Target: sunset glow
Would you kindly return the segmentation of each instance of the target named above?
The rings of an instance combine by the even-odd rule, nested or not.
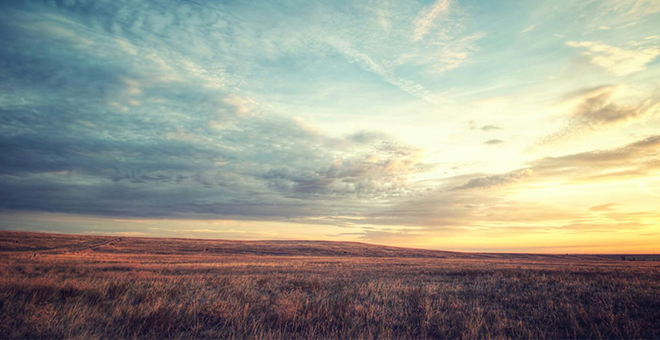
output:
[[[647,0],[553,1],[372,1],[200,2],[74,1],[3,1],[0,6],[0,230],[183,238],[337,240],[454,251],[629,254],[660,253],[660,1]]]

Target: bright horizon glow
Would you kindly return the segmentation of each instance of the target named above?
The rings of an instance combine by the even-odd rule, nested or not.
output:
[[[89,234],[232,239],[304,239],[350,241],[453,251],[660,254],[660,2],[645,0],[491,2],[479,0],[287,2],[274,4],[96,1],[71,0],[59,3],[9,2],[0,5],[0,229]]]

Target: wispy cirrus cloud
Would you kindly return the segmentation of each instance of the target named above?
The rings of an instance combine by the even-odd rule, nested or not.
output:
[[[407,53],[400,56],[393,62],[397,64],[427,65],[429,70],[437,75],[465,65],[471,55],[479,50],[477,42],[486,36],[486,32],[473,32],[465,35],[464,28],[464,22],[466,18],[466,13],[459,6],[458,2],[450,0],[437,0],[436,2],[426,7],[419,12],[413,22],[412,44]]]
[[[436,20],[449,14],[452,6],[452,0],[437,0],[437,1],[420,12],[413,22],[413,34],[412,39],[415,41],[423,39],[431,30],[436,24]]]
[[[439,100],[422,82],[414,80],[415,75],[403,70],[418,69],[435,74],[440,74],[466,65],[471,55],[479,50],[477,42],[486,35],[482,32],[472,32],[466,33],[462,23],[467,14],[458,10],[450,11],[458,5],[450,0],[441,0],[423,9],[417,14],[413,24],[413,37],[412,42],[406,32],[410,24],[398,11],[409,14],[410,9],[418,8],[419,4],[412,6],[385,6],[376,12],[375,26],[365,25],[363,20],[357,21],[350,17],[345,25],[358,27],[365,33],[358,35],[346,32],[342,24],[329,32],[325,27],[319,29],[318,39],[321,44],[329,46],[346,57],[350,62],[360,66],[363,70],[378,75],[383,81],[396,87],[402,91],[432,104],[438,104]],[[342,14],[329,11],[316,20],[321,22],[328,21],[334,23]],[[443,18],[447,19],[437,33],[427,37],[436,27],[436,22]],[[386,26],[389,33],[384,37],[381,32],[384,18],[388,18]],[[314,26],[316,21],[310,21],[310,25]]]
[[[353,48],[345,41],[331,41],[331,45],[347,57],[348,60],[359,65],[364,69],[379,76],[386,82],[413,96],[424,100],[430,103],[436,103],[436,99],[431,96],[430,92],[421,85],[415,82],[396,76],[392,70],[375,61],[368,55]]]
[[[599,3],[598,13],[598,17],[601,18],[609,16],[614,16],[615,23],[623,23],[637,20],[660,12],[660,3],[654,0],[607,0]]]
[[[536,27],[536,25],[531,25],[527,27],[520,32],[521,33],[525,33],[533,31]]]

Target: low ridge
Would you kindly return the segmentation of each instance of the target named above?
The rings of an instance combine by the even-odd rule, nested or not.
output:
[[[583,255],[502,254],[497,253],[471,253],[396,247],[357,242],[335,241],[273,240],[250,241],[211,239],[161,238],[76,235],[32,232],[0,231],[0,252],[31,252],[35,254],[52,254],[90,252],[121,254],[188,255],[196,255],[203,254],[211,256],[215,255],[284,256],[317,256],[321,257],[334,256],[419,258],[451,258],[474,259],[501,258],[556,258],[560,259],[588,257],[592,259],[602,257]]]

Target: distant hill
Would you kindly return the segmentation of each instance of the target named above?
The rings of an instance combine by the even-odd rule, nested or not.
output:
[[[190,255],[227,256],[234,255],[257,256],[306,256],[329,257],[337,256],[352,257],[432,258],[489,259],[550,259],[571,259],[584,258],[605,260],[605,257],[582,255],[503,254],[497,253],[474,253],[443,251],[396,247],[355,242],[279,240],[251,241],[168,238],[156,238],[76,235],[28,232],[0,231],[0,252],[31,252],[37,254],[52,254],[90,252],[121,254]]]

